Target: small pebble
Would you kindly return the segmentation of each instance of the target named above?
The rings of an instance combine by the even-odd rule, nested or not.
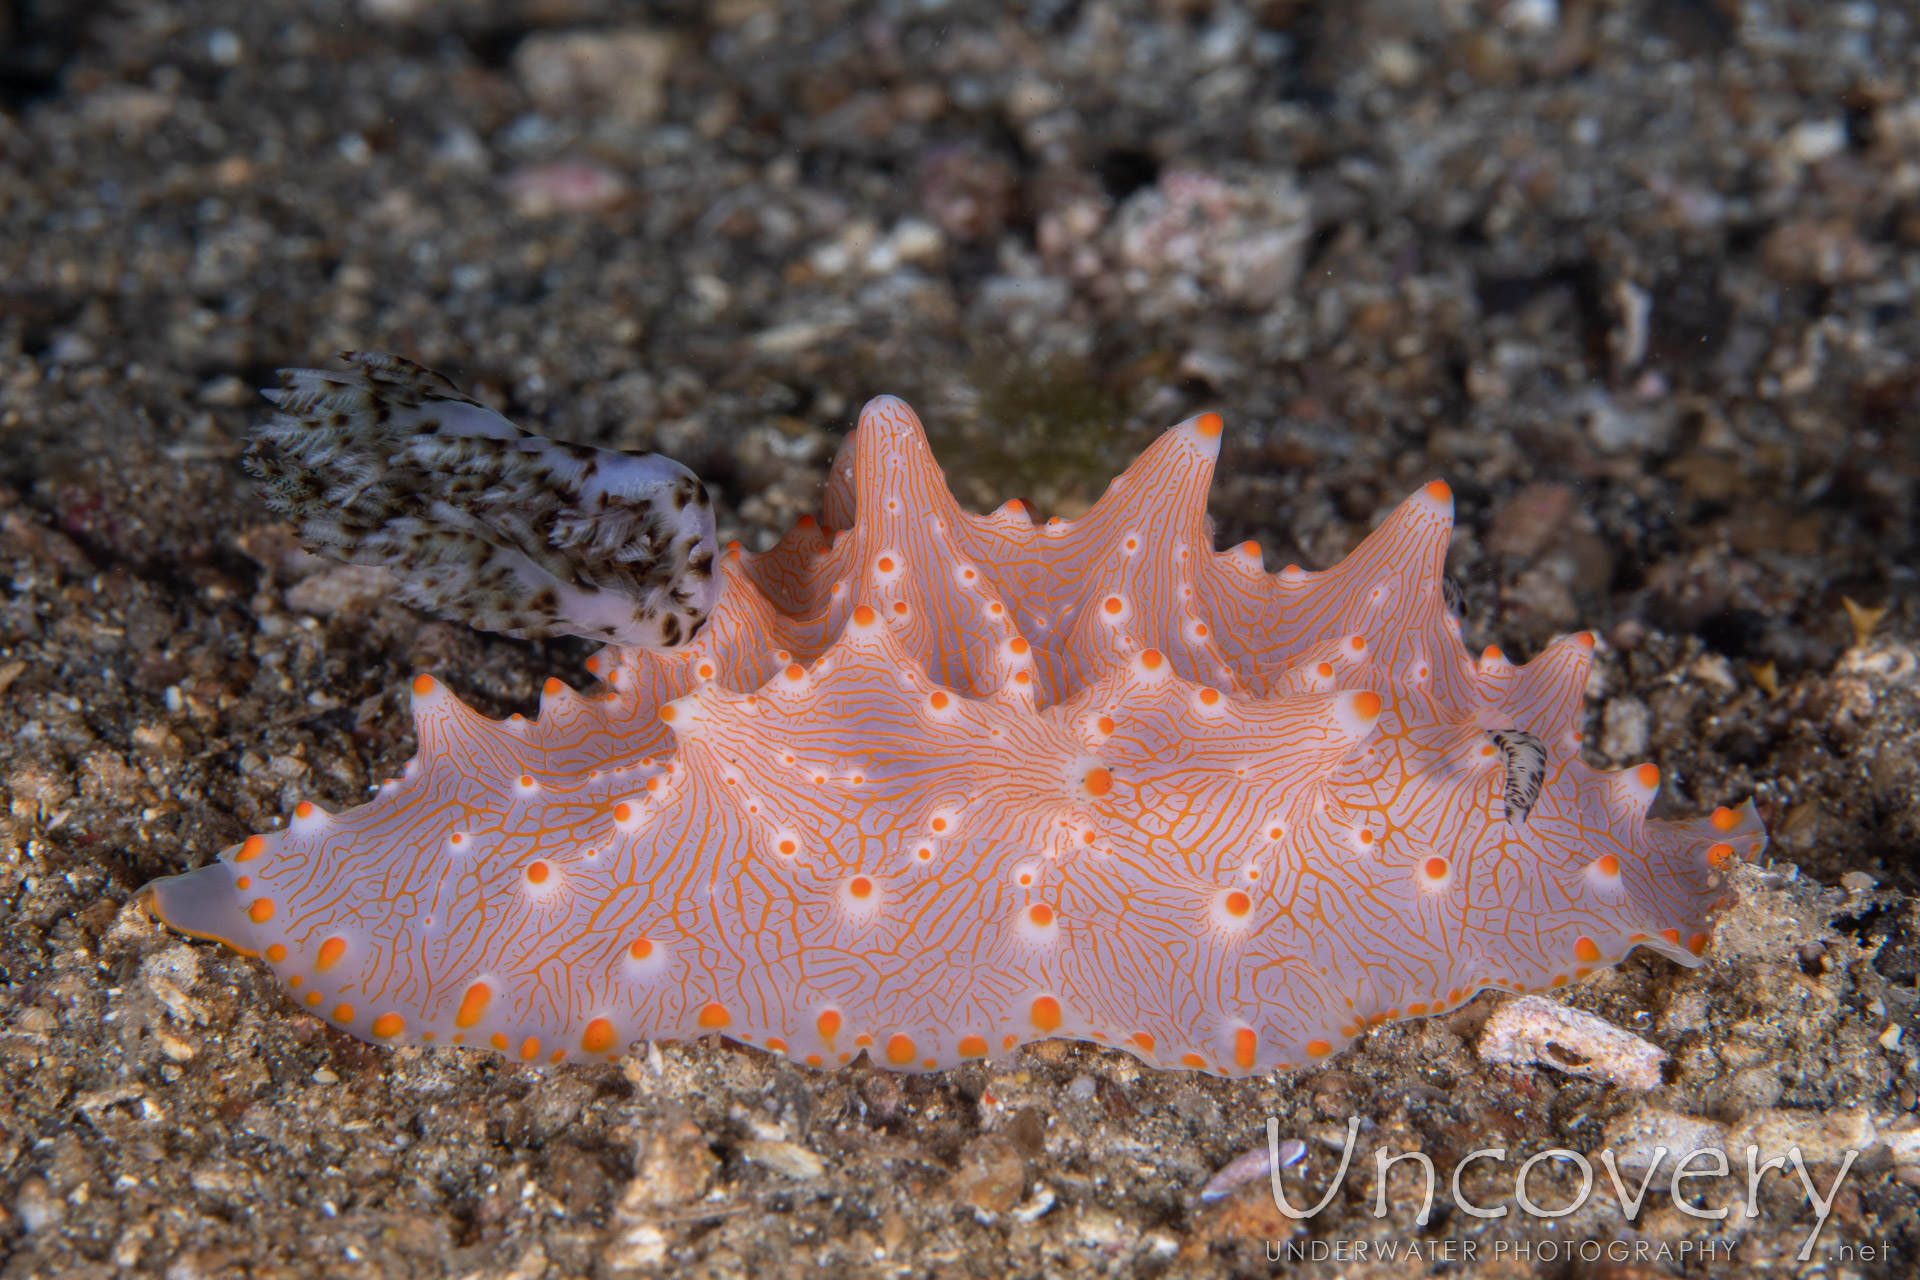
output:
[[[1225,1198],[1239,1186],[1268,1176],[1275,1166],[1273,1160],[1275,1149],[1270,1145],[1262,1145],[1237,1157],[1219,1170],[1201,1190],[1199,1197],[1202,1202],[1211,1203]],[[1288,1138],[1277,1144],[1278,1167],[1285,1169],[1305,1157],[1306,1144],[1298,1138]]]
[[[1014,1209],[1010,1215],[1015,1221],[1024,1224],[1031,1224],[1047,1214],[1055,1206],[1057,1199],[1056,1193],[1044,1184],[1037,1183],[1028,1201]]]
[[[518,169],[503,182],[503,189],[516,210],[524,217],[535,218],[564,213],[594,212],[612,206],[627,194],[626,184],[616,175],[602,166],[582,161],[561,161]]]
[[[794,1143],[782,1141],[753,1141],[742,1144],[741,1153],[748,1161],[761,1165],[796,1181],[809,1181],[819,1178],[826,1170],[825,1164],[818,1155]]]
[[[1477,1049],[1486,1061],[1518,1066],[1547,1065],[1573,1075],[1602,1080],[1622,1088],[1644,1091],[1659,1087],[1667,1054],[1657,1047],[1593,1015],[1539,997],[1523,996],[1504,1001],[1488,1020]]]

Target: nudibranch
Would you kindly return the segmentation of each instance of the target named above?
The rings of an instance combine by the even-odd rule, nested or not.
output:
[[[957,506],[911,409],[885,396],[868,403],[833,468],[820,519],[805,518],[767,553],[724,552],[712,616],[676,649],[609,646],[587,661],[595,693],[548,679],[537,718],[484,719],[428,674],[412,682],[418,755],[366,805],[337,815],[302,801],[288,822],[146,892],[162,921],[265,961],[294,1004],[372,1043],[486,1046],[528,1064],[606,1060],[636,1041],[720,1035],[820,1068],[867,1058],[900,1071],[939,1070],[1053,1036],[1097,1042],[1162,1067],[1234,1076],[1315,1063],[1384,1021],[1437,1014],[1488,988],[1530,993],[1562,987],[1642,946],[1697,966],[1731,861],[1758,853],[1766,836],[1750,804],[1672,823],[1645,816],[1662,782],[1655,765],[1598,772],[1579,755],[1591,635],[1562,637],[1525,665],[1465,649],[1442,583],[1454,503],[1445,482],[1428,482],[1333,569],[1267,573],[1254,543],[1216,553],[1205,505],[1223,423],[1206,413],[1168,430],[1080,520],[1036,522],[1017,500],[981,517]]]

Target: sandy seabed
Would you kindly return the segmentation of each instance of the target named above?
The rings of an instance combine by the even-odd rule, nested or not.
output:
[[[975,4],[383,0],[87,6],[20,0],[0,7],[0,1231],[0,1276],[37,1276],[1237,1276],[1910,1274],[1915,1264],[1920,678],[1915,485],[1920,478],[1920,12],[1914,4],[1595,0]],[[1228,422],[1213,511],[1222,544],[1257,538],[1269,564],[1330,565],[1420,482],[1444,475],[1462,516],[1450,557],[1474,640],[1521,656],[1582,625],[1603,637],[1586,734],[1594,764],[1659,763],[1667,813],[1756,798],[1774,836],[1769,865],[1743,868],[1702,970],[1639,957],[1564,996],[1669,1055],[1649,1093],[1478,1051],[1495,1000],[1377,1031],[1320,1070],[1238,1082],[1151,1071],[1116,1051],[1050,1042],[1003,1063],[905,1079],[863,1067],[821,1075],[724,1042],[647,1046],[623,1065],[539,1073],[466,1052],[377,1051],[298,1013],[254,963],[165,933],[126,907],[133,890],[273,823],[300,798],[350,807],[411,754],[406,681],[427,669],[491,715],[531,711],[548,674],[584,685],[585,644],[503,641],[405,611],[377,574],[310,559],[249,492],[237,459],[272,370],[350,348],[393,350],[440,369],[543,435],[672,453],[712,483],[726,536],[760,548],[816,503],[829,457],[867,396],[892,391],[920,408],[962,501],[1075,516],[1158,429],[1208,408]],[[1631,1223],[1605,1181],[1566,1218],[1477,1218],[1464,1207],[1513,1203],[1518,1165],[1540,1152],[1615,1153],[1635,1186],[1652,1144],[1726,1150],[1733,1173],[1667,1194],[1668,1163]],[[1203,1200],[1210,1177],[1266,1140],[1268,1116],[1306,1152],[1284,1175],[1297,1205],[1325,1194],[1351,1117],[1361,1121],[1348,1177],[1316,1219],[1286,1219],[1259,1178]],[[1374,1217],[1378,1150],[1427,1153],[1443,1176],[1426,1226],[1413,1162],[1392,1166],[1386,1216]],[[1529,1195],[1557,1207],[1580,1191],[1577,1162],[1556,1155],[1532,1167]],[[1790,1168],[1747,1190],[1746,1153],[1800,1150],[1825,1221]]]

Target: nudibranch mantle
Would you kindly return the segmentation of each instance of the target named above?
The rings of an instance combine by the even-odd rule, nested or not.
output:
[[[1235,1075],[1312,1064],[1380,1022],[1452,1009],[1480,990],[1547,991],[1643,947],[1697,965],[1730,861],[1759,852],[1766,836],[1750,804],[1679,822],[1646,818],[1661,779],[1652,764],[1609,774],[1581,762],[1580,727],[1592,636],[1562,637],[1525,665],[1467,652],[1441,586],[1454,505],[1444,482],[1427,483],[1333,569],[1266,573],[1253,543],[1216,554],[1205,508],[1222,422],[1204,414],[1166,432],[1082,519],[1037,525],[1018,501],[982,517],[959,509],[909,407],[885,396],[868,404],[834,467],[822,510],[765,553],[725,552],[717,607],[697,637],[670,653],[610,647],[588,661],[603,691],[583,694],[549,679],[537,719],[483,719],[428,675],[413,682],[418,756],[365,806],[335,815],[303,801],[284,830],[252,836],[203,868],[150,885],[148,901],[167,924],[262,958],[298,1005],[373,1043],[487,1046],[527,1063],[605,1060],[638,1040],[723,1035],[816,1067],[869,1059],[896,1070],[937,1070],[1053,1036],[1097,1041],[1160,1067]]]

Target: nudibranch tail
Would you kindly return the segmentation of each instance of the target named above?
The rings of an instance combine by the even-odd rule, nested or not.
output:
[[[148,897],[166,923],[262,957],[300,1006],[371,1042],[484,1046],[530,1064],[604,1059],[635,1041],[721,1034],[816,1067],[867,1057],[886,1068],[930,1071],[1063,1035],[1120,1048],[1156,1066],[1234,1075],[1318,1062],[1380,1022],[1453,1009],[1478,990],[1550,991],[1644,946],[1698,964],[1733,860],[1756,856],[1766,837],[1750,805],[1672,824],[1646,817],[1662,778],[1653,765],[1606,773],[1582,762],[1580,728],[1592,636],[1564,637],[1526,665],[1464,650],[1442,578],[1454,503],[1444,482],[1425,484],[1334,568],[1267,572],[1257,546],[1214,551],[1204,510],[1222,425],[1206,414],[1171,429],[1079,520],[1035,523],[1021,507],[975,517],[954,503],[912,410],[885,397],[868,405],[835,466],[820,522],[805,520],[770,552],[721,555],[712,618],[673,652],[610,647],[588,661],[597,692],[550,682],[536,720],[486,721],[425,675],[413,686],[420,755],[367,805],[335,815],[303,802],[284,832],[250,838],[201,871],[156,882]]]
[[[143,888],[140,896],[150,912],[167,927],[192,937],[218,942],[246,956],[260,955],[245,903],[235,885],[236,878],[227,861],[222,858],[187,873],[155,879]]]

